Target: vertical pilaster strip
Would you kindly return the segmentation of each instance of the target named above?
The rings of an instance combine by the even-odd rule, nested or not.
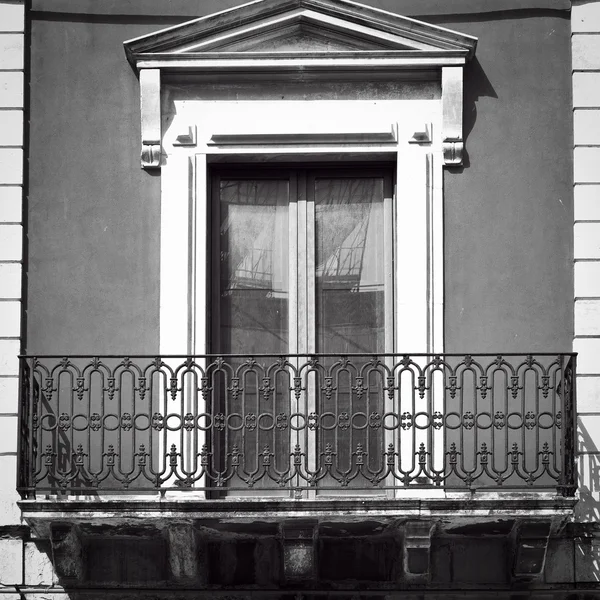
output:
[[[600,0],[574,0],[572,6],[572,30],[574,151],[574,350],[579,353],[577,381],[578,413],[579,488],[585,501],[581,500],[576,509],[582,515],[591,514],[590,501],[597,502],[600,496],[600,487],[595,466],[600,458],[600,341]]]
[[[18,362],[17,357],[21,349],[21,313],[23,258],[23,210],[24,116],[25,10],[24,2],[0,0],[0,476],[6,484],[0,491],[0,527],[20,524],[20,512],[16,504],[17,496],[15,489],[17,464]],[[22,541],[14,540],[10,549],[0,540],[0,553],[17,551],[13,547],[19,546],[18,552],[22,553]],[[15,581],[3,581],[4,584],[20,584],[22,575],[15,570]]]
[[[141,164],[143,169],[151,169],[160,168],[161,160],[161,107],[160,88],[161,82],[159,69],[141,69],[139,74],[140,80],[141,108]]]
[[[463,66],[456,67],[442,67],[442,141],[444,161],[447,166],[462,166],[464,144],[463,137]]]

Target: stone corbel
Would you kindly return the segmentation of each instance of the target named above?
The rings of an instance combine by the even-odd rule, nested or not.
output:
[[[54,568],[60,582],[81,581],[84,575],[83,554],[83,549],[81,539],[77,528],[73,525],[67,523],[63,524],[58,523],[51,526],[50,533]]]
[[[306,520],[285,522],[282,526],[283,550],[284,576],[287,581],[309,580],[314,581],[316,578],[316,539],[317,525],[316,521]]]
[[[161,162],[161,109],[160,86],[160,69],[140,69],[141,130],[141,166],[145,169],[159,169]]]
[[[405,526],[404,535],[404,570],[406,578],[414,581],[427,581],[430,573],[430,556],[431,538],[435,527],[435,523],[430,521],[425,520],[423,521],[408,521]]]
[[[196,533],[192,525],[187,524],[173,524],[167,529],[167,534],[169,553],[169,564],[172,582],[182,585],[199,582],[206,584],[206,557],[205,553],[198,543]]]
[[[458,66],[442,67],[442,142],[444,165],[453,167],[462,165],[464,145],[463,136],[463,66]]]
[[[551,528],[551,521],[525,521],[519,525],[515,536],[514,559],[514,564],[513,573],[515,577],[531,579],[538,577],[543,573]]]

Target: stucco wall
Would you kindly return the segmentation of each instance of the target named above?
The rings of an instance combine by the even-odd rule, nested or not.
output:
[[[122,41],[184,20],[182,4],[173,4],[173,15],[157,16],[159,2],[127,2],[119,5],[121,14],[85,15],[80,7],[67,14],[65,5],[57,0],[36,1],[32,15],[31,172],[29,266],[28,352],[58,353],[155,352],[158,345],[158,278],[159,178],[139,170],[139,117],[138,82],[122,50]],[[446,348],[450,351],[511,351],[570,350],[572,342],[571,289],[572,206],[569,108],[570,104],[569,17],[563,2],[554,2],[554,9],[484,12],[491,8],[484,3],[453,0],[456,16],[433,14],[434,3],[406,2],[406,12],[479,37],[477,60],[466,69],[466,101],[467,167],[446,174]],[[192,15],[201,15],[216,10],[214,3],[202,2]],[[391,9],[390,2],[370,0],[374,6]],[[136,8],[153,16],[129,14]],[[503,0],[503,7],[513,9],[517,4]]]

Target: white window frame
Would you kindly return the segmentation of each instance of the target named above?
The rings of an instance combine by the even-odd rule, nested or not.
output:
[[[208,172],[210,161],[258,159],[268,161],[332,159],[339,161],[384,159],[396,161],[394,277],[394,351],[403,354],[444,352],[443,167],[462,165],[463,67],[474,54],[477,38],[346,0],[258,0],[124,43],[126,55],[140,77],[142,168],[161,171],[160,290],[160,354],[207,354],[208,279],[210,275],[208,218],[209,190]],[[295,112],[303,112],[303,127],[293,126],[297,118],[276,117],[286,99],[254,109],[250,127],[232,107],[240,105],[213,98],[202,105],[204,87],[231,74],[246,82],[271,77],[327,81],[341,72],[358,82],[371,81],[374,74],[392,72],[401,79],[418,73],[436,81],[440,94],[436,101],[416,92],[416,99],[398,100],[391,113],[378,106],[367,117],[359,104],[324,105],[312,100],[295,105]],[[176,75],[196,110],[185,110],[186,100],[161,84]],[[325,39],[326,50],[315,50],[299,41],[297,49],[288,41],[297,33],[313,36],[317,49]],[[174,103],[180,102],[174,114],[165,114]],[[332,106],[336,112],[323,116]]]

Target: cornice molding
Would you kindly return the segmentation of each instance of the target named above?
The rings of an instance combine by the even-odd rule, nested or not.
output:
[[[463,52],[468,60],[474,55],[478,38],[347,0],[257,0],[257,1],[200,18],[124,42],[125,50],[129,61],[134,65],[147,54],[166,53],[182,53],[197,48],[209,49],[224,44],[272,33],[293,23],[308,23],[344,33],[351,38],[370,39],[380,48],[382,44],[389,49],[430,50],[458,50]]]
[[[129,61],[140,74],[142,135],[142,167],[146,169],[160,168],[161,160],[161,81],[164,73],[214,73],[216,79],[224,73],[288,73],[310,73],[327,78],[332,73],[342,71],[351,72],[354,79],[371,78],[374,72],[424,70],[440,73],[442,88],[442,141],[445,164],[452,167],[462,164],[463,65],[474,55],[477,39],[451,30],[347,0],[257,0],[247,4],[200,18],[125,42],[124,47]]]

